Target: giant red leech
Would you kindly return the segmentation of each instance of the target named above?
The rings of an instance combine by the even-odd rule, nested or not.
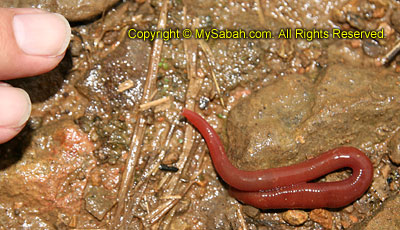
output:
[[[261,209],[286,209],[301,208],[305,209],[320,208],[336,208],[346,206],[364,194],[372,182],[373,174],[373,167],[371,162],[367,156],[359,150],[353,147],[341,147],[330,150],[314,158],[298,164],[284,167],[252,171],[247,171],[241,170],[232,165],[227,156],[221,141],[219,137],[212,127],[198,114],[190,110],[184,109],[182,114],[197,128],[204,138],[209,149],[213,164],[217,172],[224,181],[230,185],[229,191],[231,195],[243,203],[248,204]],[[319,182],[311,183],[311,181],[329,173],[342,168],[352,168],[352,175],[345,180],[333,182]]]

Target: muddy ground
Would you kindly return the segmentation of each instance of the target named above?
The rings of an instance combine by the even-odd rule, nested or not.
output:
[[[0,146],[0,228],[6,229],[199,229],[400,229],[398,213],[400,178],[400,56],[386,61],[385,56],[398,43],[400,28],[400,4],[396,1],[367,0],[341,1],[213,1],[174,0],[170,1],[5,1],[0,3],[1,7],[37,7],[64,14],[71,23],[73,36],[66,57],[54,71],[37,77],[7,81],[13,85],[27,90],[33,102],[33,111],[27,126],[14,140]],[[203,139],[179,114],[183,107],[194,110],[202,115],[221,135],[232,163],[242,169],[258,169],[288,165],[303,161],[332,148],[344,145],[357,147],[366,153],[374,165],[374,177],[372,185],[362,197],[347,207],[335,209],[295,210],[260,210],[240,203],[228,195],[227,186],[215,172]],[[127,32],[132,28],[139,30],[152,30],[170,28],[233,29],[278,31],[283,28],[362,30],[384,30],[386,37],[382,39],[237,39],[180,39],[149,41],[128,38]],[[342,170],[328,175],[320,180],[331,181],[346,178],[351,171]]]

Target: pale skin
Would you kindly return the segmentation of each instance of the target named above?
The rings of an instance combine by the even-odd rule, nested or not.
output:
[[[65,55],[65,51],[68,45],[70,37],[70,28],[68,23],[62,16],[35,9],[12,9],[0,8],[0,113],[0,144],[8,141],[14,137],[22,130],[29,118],[31,107],[31,103],[28,95],[25,91],[13,87],[2,81],[18,78],[35,76],[49,71],[55,68]]]

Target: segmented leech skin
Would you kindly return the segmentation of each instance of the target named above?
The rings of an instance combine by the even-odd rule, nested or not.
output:
[[[346,206],[364,194],[372,182],[373,176],[373,167],[371,162],[367,156],[359,150],[353,147],[341,147],[330,150],[314,158],[301,163],[285,167],[267,169],[252,171],[247,171],[241,170],[232,165],[226,154],[220,138],[214,130],[201,116],[194,112],[183,108],[183,115],[195,126],[202,135],[206,142],[215,168],[220,177],[231,187],[229,193],[241,202],[263,209],[286,209],[301,208],[305,209],[320,208],[336,208]],[[308,183],[308,182],[334,171],[343,168],[352,168],[352,175],[348,178],[344,180],[335,182],[324,182]]]

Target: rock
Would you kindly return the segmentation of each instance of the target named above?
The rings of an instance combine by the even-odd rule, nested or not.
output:
[[[333,223],[333,218],[332,214],[328,211],[324,209],[315,209],[310,212],[310,219],[316,222],[326,229],[332,229]]]
[[[184,199],[180,201],[177,205],[176,212],[177,214],[181,214],[186,213],[189,209],[191,204],[191,200],[189,199]]]
[[[116,200],[111,198],[111,194],[108,190],[103,188],[103,187],[94,186],[90,188],[89,189],[85,197],[85,209],[91,214],[99,220],[102,220],[109,210],[113,207],[116,202]]]
[[[260,210],[251,206],[247,205],[245,205],[241,208],[243,208],[243,212],[248,216],[254,218],[260,213]]]
[[[289,210],[283,213],[283,219],[288,223],[295,226],[302,225],[308,218],[308,213],[304,211],[300,210]]]
[[[108,108],[105,110],[116,110],[116,108],[122,107],[130,109],[133,109],[135,104],[138,103],[141,97],[146,74],[150,50],[150,45],[142,40],[125,39],[120,45],[107,55],[103,57],[97,57],[100,59],[96,65],[90,70],[86,76],[78,81],[75,85],[79,92],[92,100],[95,100]],[[122,83],[130,79],[135,87],[129,89],[122,92],[118,92],[118,86]],[[93,112],[99,116],[99,112],[95,111]]]
[[[169,165],[175,163],[179,160],[179,153],[175,151],[174,151],[167,153],[166,157],[162,160],[163,164]]]
[[[390,18],[391,24],[392,24],[394,29],[398,32],[400,32],[400,10],[398,9],[394,9],[393,13],[392,13]]]
[[[118,0],[84,0],[86,1],[78,0],[29,0],[19,1],[9,0],[5,0],[0,3],[0,7],[3,7],[7,8],[11,7],[16,8],[38,8],[46,10],[52,12],[59,13],[65,16],[68,20],[73,21],[77,21],[88,20],[100,14],[108,8],[118,2]]]
[[[400,164],[400,132],[397,132],[392,138],[389,143],[389,150],[390,150],[389,154],[390,160],[394,163],[398,165]]]
[[[387,180],[391,172],[391,168],[389,164],[385,164],[380,171],[381,171],[381,173],[384,179]]]
[[[372,230],[378,229],[381,230],[387,230],[400,229],[400,215],[397,214],[400,213],[400,197],[398,194],[394,199],[390,200],[387,201],[384,206],[379,213],[376,214],[368,223],[365,228],[361,228],[359,229]]]
[[[0,186],[3,196],[24,201],[24,205],[38,210],[44,213],[49,213],[57,211],[58,213],[77,214],[82,206],[85,187],[87,186],[87,178],[89,173],[95,165],[90,153],[94,148],[93,143],[89,141],[88,136],[79,129],[79,127],[69,120],[53,122],[52,125],[43,126],[34,132],[32,137],[35,141],[26,151],[26,153],[19,162],[6,170],[0,173]],[[78,174],[84,175],[84,179],[79,179]],[[31,160],[35,156],[35,161]]]
[[[344,11],[340,9],[336,8],[333,8],[331,13],[332,17],[332,20],[339,23],[344,23],[346,20],[346,15]]]
[[[395,130],[400,122],[400,92],[396,83],[400,77],[387,72],[384,68],[380,69],[364,67],[363,68],[339,65],[332,65],[322,70],[312,77],[293,75],[281,78],[240,101],[230,112],[226,126],[228,155],[234,165],[242,169],[251,170],[284,166],[300,162],[317,155],[322,152],[343,145],[356,146],[370,146],[383,141],[389,138],[390,132],[371,132],[371,130]]]
[[[371,186],[371,190],[374,191],[375,195],[382,201],[384,201],[388,198],[389,194],[389,187],[386,179],[385,179],[382,175],[377,178],[375,178]]]
[[[228,150],[233,161],[240,168],[250,170],[269,168],[282,162],[282,159],[291,159],[294,157],[289,150],[296,146],[295,136],[295,128],[312,114],[313,96],[311,95],[312,85],[311,81],[305,77],[300,75],[294,75],[289,77],[281,79],[274,83],[262,89],[241,101],[230,113],[228,117],[227,130],[230,144]],[[287,164],[291,162],[286,161]]]
[[[172,222],[171,220],[171,226],[170,224],[171,229],[191,229],[193,226],[188,223],[188,222],[181,218],[173,218]]]
[[[343,228],[347,229],[348,228],[351,226],[349,222],[346,220],[341,220],[341,225],[342,223]]]
[[[370,39],[366,40],[363,40],[362,45],[363,50],[365,54],[371,57],[377,57],[381,55],[385,52],[385,47],[380,45],[379,44],[379,43],[374,40]]]
[[[366,26],[366,24],[365,19],[361,16],[355,13],[351,12],[350,11],[347,15],[346,20],[347,22],[350,26],[359,30],[365,30]]]

